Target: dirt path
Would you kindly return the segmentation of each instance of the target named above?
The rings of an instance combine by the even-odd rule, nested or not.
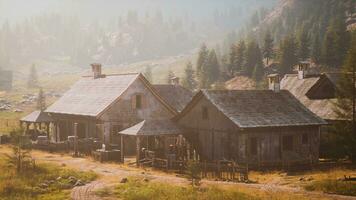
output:
[[[147,171],[143,169],[135,168],[117,164],[111,164],[95,162],[89,158],[74,158],[68,155],[52,154],[40,151],[34,151],[32,153],[36,160],[40,161],[53,163],[63,165],[80,170],[85,171],[91,170],[97,173],[99,176],[98,180],[81,187],[76,187],[72,190],[71,197],[75,200],[99,200],[100,198],[96,196],[93,191],[101,188],[114,186],[114,185],[119,183],[122,178],[125,178],[135,176],[150,179],[148,180],[178,185],[184,185],[188,184],[188,181],[175,175],[157,171]],[[356,199],[356,198],[337,195],[326,194],[318,192],[307,192],[300,188],[296,188],[292,187],[273,184],[250,184],[226,182],[220,182],[204,180],[201,182],[205,185],[234,186],[238,186],[239,188],[243,188],[261,190],[269,192],[279,192],[301,194],[311,199]]]

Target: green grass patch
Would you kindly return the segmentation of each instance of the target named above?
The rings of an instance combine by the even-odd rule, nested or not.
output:
[[[128,182],[118,186],[113,190],[106,188],[97,191],[97,195],[103,197],[111,197],[113,196],[119,199],[130,200],[168,200],[166,199],[174,200],[233,200],[237,199],[241,200],[250,199],[257,199],[257,198],[241,192],[237,190],[231,190],[223,189],[216,187],[194,187],[188,186],[184,187],[180,186],[176,186],[168,184],[148,182],[143,181],[139,179],[130,178]]]
[[[310,191],[322,191],[326,193],[330,193],[335,194],[352,196],[356,196],[356,183],[354,182],[346,181],[342,181],[330,179],[327,179],[323,180],[315,181],[303,187],[307,190]]]
[[[30,200],[35,199],[47,200],[62,199],[69,199],[70,189],[74,187],[68,178],[71,176],[82,181],[82,182],[87,183],[96,179],[97,175],[93,172],[82,172],[67,168],[68,167],[61,167],[56,165],[40,163],[22,173],[17,173],[14,168],[9,166],[4,158],[0,158],[0,199],[5,200],[9,199],[14,200],[26,199]],[[43,183],[48,186],[44,188]]]

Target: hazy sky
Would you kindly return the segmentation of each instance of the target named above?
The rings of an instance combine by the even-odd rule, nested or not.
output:
[[[169,15],[183,15],[186,13],[197,16],[204,17],[211,14],[215,9],[227,9],[232,6],[238,6],[253,1],[262,2],[265,0],[0,0],[0,20],[14,20],[23,19],[23,17],[27,17],[44,13],[50,13],[54,12],[61,13],[68,15],[76,15],[83,18],[109,18],[116,17],[121,14],[122,16],[129,10],[138,10],[142,14],[147,10],[152,12],[159,10]]]

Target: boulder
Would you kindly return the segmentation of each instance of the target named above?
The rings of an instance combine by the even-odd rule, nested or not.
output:
[[[121,183],[127,183],[128,181],[128,179],[126,178],[122,178],[120,182]]]

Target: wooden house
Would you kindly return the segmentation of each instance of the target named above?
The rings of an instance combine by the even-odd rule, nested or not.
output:
[[[346,119],[339,119],[335,111],[336,94],[336,83],[339,77],[340,73],[323,73],[313,72],[308,63],[300,63],[298,67],[297,74],[286,74],[282,79],[280,84],[282,89],[290,92],[305,106],[315,114],[326,121],[331,124],[337,121],[344,120]]]
[[[157,88],[148,82],[142,74],[136,73],[106,75],[101,73],[101,64],[92,64],[93,75],[84,77],[76,83],[57,101],[46,110],[54,121],[54,141],[61,141],[67,140],[68,136],[74,136],[74,124],[77,124],[77,132],[78,138],[98,138],[108,144],[120,144],[120,137],[116,134],[121,131],[137,124],[145,120],[168,120],[176,115],[183,104],[188,102],[190,93],[184,90],[184,95],[189,95],[182,97],[182,86],[157,86]],[[170,88],[170,95],[178,97],[173,101],[164,99],[165,88]],[[179,96],[175,92],[179,93]]]
[[[275,91],[269,90],[204,90],[195,95],[192,100],[180,114],[175,119],[180,126],[184,129],[186,137],[198,152],[201,160],[211,161],[216,160],[234,160],[240,163],[248,163],[252,165],[279,165],[284,163],[299,162],[309,162],[314,163],[318,161],[319,151],[319,136],[320,126],[326,123],[326,122],[311,112],[304,106],[289,92],[285,90],[279,90],[277,82],[273,87]]]

